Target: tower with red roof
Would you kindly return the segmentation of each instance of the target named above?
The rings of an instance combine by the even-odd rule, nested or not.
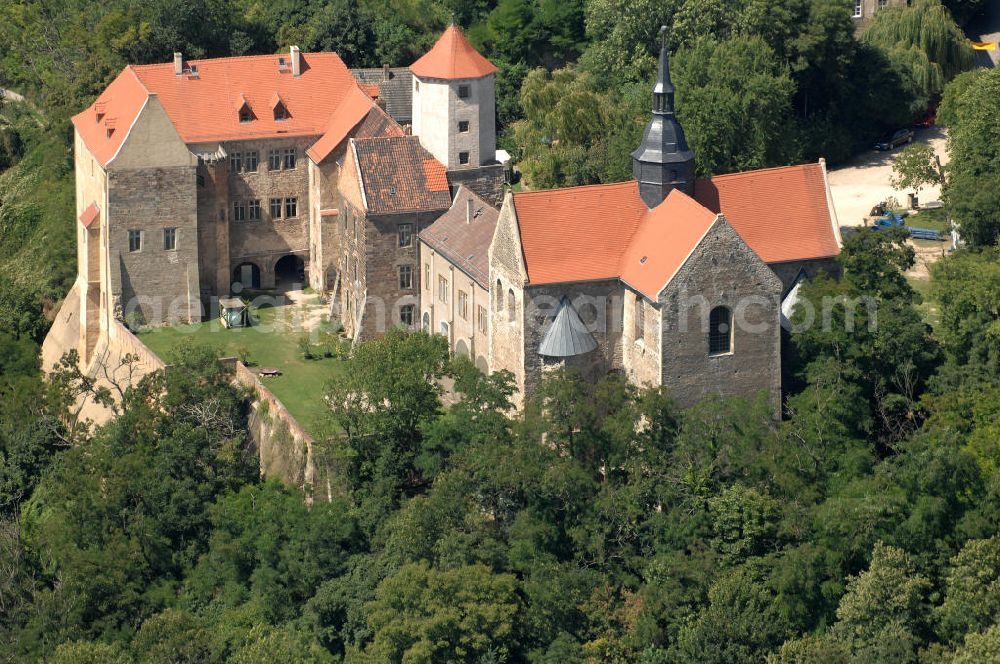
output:
[[[431,49],[409,67],[413,77],[412,104],[412,130],[426,149],[450,171],[470,170],[496,163],[495,77],[497,68],[475,49],[458,27],[450,25]]]

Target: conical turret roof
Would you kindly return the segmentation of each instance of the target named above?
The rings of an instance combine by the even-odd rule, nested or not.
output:
[[[569,357],[585,354],[597,348],[597,343],[582,321],[579,315],[567,297],[562,296],[555,318],[539,347],[539,354],[551,357]]]
[[[445,31],[432,48],[424,55],[410,66],[410,71],[421,78],[434,78],[447,80],[481,78],[496,72],[497,68],[474,48],[459,28],[452,23]]]

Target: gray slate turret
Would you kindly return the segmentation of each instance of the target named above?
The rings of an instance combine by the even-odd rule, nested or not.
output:
[[[694,167],[694,154],[688,146],[682,127],[676,118],[674,108],[675,89],[670,78],[668,55],[664,27],[660,31],[662,39],[657,81],[653,89],[652,117],[646,127],[641,145],[633,152],[633,176],[639,183],[641,197],[649,209],[658,206],[674,188],[680,189],[689,195],[693,195],[695,178]]]

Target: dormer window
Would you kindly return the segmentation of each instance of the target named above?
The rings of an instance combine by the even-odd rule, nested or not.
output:
[[[114,133],[116,125],[114,118],[105,118],[104,123],[106,134],[106,138],[110,139]]]
[[[242,94],[238,97],[236,105],[238,112],[239,122],[242,124],[252,122],[255,118],[252,110],[248,102]]]
[[[105,102],[98,102],[94,104],[95,117],[95,121],[99,123],[105,116],[106,104]]]
[[[287,107],[284,101],[279,94],[275,93],[270,100],[270,105],[272,109],[274,121],[284,121],[290,118]]]

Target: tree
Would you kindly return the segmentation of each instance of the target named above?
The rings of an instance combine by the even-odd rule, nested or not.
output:
[[[759,37],[722,40],[699,39],[691,48],[680,50],[675,58],[673,71],[678,93],[678,115],[695,155],[699,174],[710,175],[787,164],[797,160],[799,151],[792,106],[795,89],[788,70],[776,57],[772,49]]]
[[[514,619],[518,608],[517,583],[514,576],[494,573],[483,565],[462,566],[446,570],[433,569],[425,563],[407,564],[380,584],[368,609],[373,638],[365,653],[382,661],[404,661],[418,663],[472,661],[502,661],[515,655],[516,645],[510,640],[514,633]]]
[[[865,41],[889,51],[896,49],[904,51],[916,46],[923,52],[930,68],[938,68],[940,76],[931,75],[924,77],[925,91],[929,93],[940,93],[944,83],[959,73],[972,67],[974,56],[966,36],[955,22],[950,13],[938,0],[916,0],[908,7],[890,7],[876,13],[862,35]]]
[[[944,601],[936,610],[936,616],[941,626],[941,631],[950,642],[958,644],[966,634],[981,632],[1000,619],[1000,536],[989,539],[969,540],[952,560],[948,574]]]
[[[897,156],[893,163],[893,176],[890,182],[895,189],[913,189],[917,194],[923,186],[938,185],[943,181],[939,163],[932,147],[926,144],[915,144],[907,147]]]

